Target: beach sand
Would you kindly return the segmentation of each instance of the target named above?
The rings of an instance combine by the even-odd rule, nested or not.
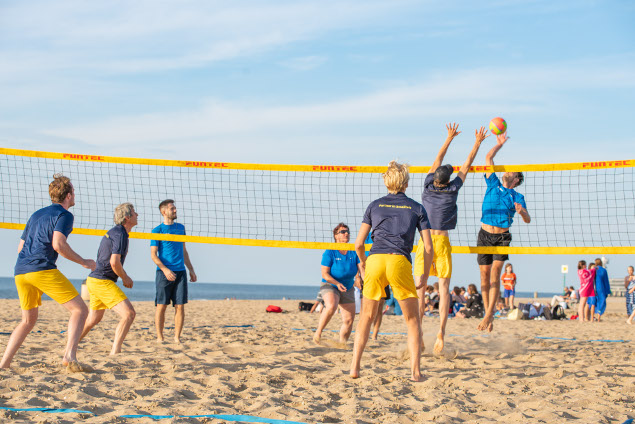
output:
[[[602,323],[582,324],[571,321],[519,321],[495,320],[495,333],[486,336],[476,331],[477,320],[449,319],[445,357],[430,355],[439,319],[425,318],[424,326],[426,353],[422,359],[423,383],[410,382],[403,317],[385,316],[381,331],[378,342],[370,341],[362,362],[361,378],[352,381],[347,375],[351,359],[352,339],[346,347],[336,347],[340,318],[336,315],[323,335],[326,346],[314,345],[311,330],[316,326],[318,315],[297,311],[297,301],[191,301],[187,306],[183,345],[172,344],[173,331],[166,329],[166,344],[156,344],[153,328],[154,305],[150,302],[133,302],[138,316],[124,345],[124,353],[115,357],[108,356],[117,319],[114,312],[107,311],[104,320],[80,345],[79,360],[95,369],[91,374],[69,374],[58,365],[65,341],[66,311],[51,300],[42,305],[37,326],[17,354],[10,370],[0,370],[0,406],[19,408],[69,408],[90,411],[95,414],[24,412],[0,411],[0,422],[70,423],[81,421],[88,423],[156,422],[150,418],[126,419],[117,417],[127,414],[186,415],[239,414],[309,423],[526,423],[621,423],[635,416],[635,327],[626,325],[624,298],[610,298],[608,310]],[[0,300],[0,320],[3,333],[12,331],[20,315],[18,300]],[[221,423],[230,421],[213,418],[171,418],[157,422],[188,423]],[[277,304],[289,312],[281,314],[265,313],[267,304]],[[625,343],[589,341],[598,339],[631,340]],[[574,338],[578,340],[539,339],[535,336]],[[174,325],[170,307],[165,326]],[[2,335],[0,349],[4,350],[8,336]],[[249,324],[254,327],[223,327]]]

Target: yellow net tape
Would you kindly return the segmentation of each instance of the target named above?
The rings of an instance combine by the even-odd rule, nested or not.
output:
[[[0,148],[0,176],[3,180],[1,228],[21,230],[32,212],[49,203],[47,187],[53,172],[63,172],[74,180],[80,202],[73,210],[76,220],[75,234],[102,236],[111,226],[112,211],[115,205],[124,201],[132,201],[146,222],[131,234],[131,238],[247,246],[353,250],[353,245],[332,244],[331,228],[340,221],[348,222],[354,235],[367,204],[386,193],[379,175],[386,170],[385,166],[285,165],[129,158]],[[485,183],[476,176],[468,178],[460,198],[459,225],[453,233],[453,253],[565,254],[633,254],[635,250],[628,228],[633,228],[633,171],[635,160],[523,165],[472,166],[471,173],[519,171],[526,172],[526,184],[518,189],[525,194],[533,221],[528,225],[518,221],[512,228],[514,239],[512,247],[475,247]],[[175,198],[189,235],[181,236],[151,234],[150,222],[158,225],[156,205],[165,198]],[[423,179],[430,166],[412,166],[410,197],[420,201]],[[599,197],[596,206],[589,194]],[[596,232],[595,225],[605,231]]]

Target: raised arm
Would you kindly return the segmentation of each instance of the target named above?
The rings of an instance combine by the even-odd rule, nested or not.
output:
[[[462,166],[457,176],[464,182],[465,182],[468,172],[477,154],[481,144],[483,140],[489,136],[485,127],[481,127],[480,130],[475,130],[476,141],[468,157]]]
[[[456,136],[460,134],[460,131],[458,131],[458,124],[454,123],[451,124],[447,124],[446,127],[448,131],[448,135],[435,160],[429,172],[430,173],[434,173],[439,166],[441,165],[449,147],[452,141]]]
[[[494,167],[493,159],[509,138],[506,133],[502,133],[504,134],[497,135],[497,144],[490,150],[486,156],[486,165],[490,167]],[[493,169],[492,172],[485,173],[487,178],[493,173]]]

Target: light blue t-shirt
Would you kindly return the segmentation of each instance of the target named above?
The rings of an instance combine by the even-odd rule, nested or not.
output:
[[[355,251],[347,251],[346,255],[342,255],[338,250],[326,250],[323,254],[321,265],[323,266],[330,267],[330,273],[333,278],[345,286],[349,291],[354,285],[354,280],[358,270],[358,265],[360,261]],[[326,280],[322,279],[322,282],[326,283]]]
[[[501,228],[507,228],[511,227],[516,210],[514,203],[520,203],[524,209],[526,206],[524,196],[512,189],[508,189],[504,187],[494,172],[488,179],[485,174],[485,178],[487,185],[487,189],[483,201],[481,222],[485,224]]]
[[[69,236],[73,229],[74,218],[72,214],[59,204],[55,203],[33,213],[26,225],[21,238],[24,242],[23,247],[18,256],[14,271],[14,275],[18,275],[52,269],[56,269],[56,261],[59,254],[53,249],[52,243],[54,230],[62,233],[65,237]]]
[[[162,263],[173,272],[181,271],[185,271],[183,248],[184,242],[179,242],[156,240],[151,240],[151,246],[158,246],[158,256]],[[174,223],[171,225],[167,225],[163,223],[153,229],[152,233],[179,235],[186,235],[185,228],[181,223]]]

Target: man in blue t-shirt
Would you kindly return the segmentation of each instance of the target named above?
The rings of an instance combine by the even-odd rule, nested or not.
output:
[[[506,172],[502,177],[502,183],[493,171],[494,164],[493,159],[509,138],[504,133],[497,136],[497,143],[488,153],[486,157],[486,164],[492,171],[485,174],[487,188],[482,207],[481,228],[478,235],[477,246],[509,246],[512,239],[509,229],[512,224],[515,213],[519,214],[525,223],[530,223],[531,219],[526,207],[524,196],[513,190],[524,182],[524,175],[520,172]],[[493,330],[493,321],[497,301],[500,295],[500,279],[503,263],[509,259],[507,254],[479,254],[476,258],[480,268],[482,294],[485,310],[485,316],[477,328],[482,331],[486,330],[490,332]]]
[[[171,302],[175,308],[175,342],[179,344],[185,316],[184,307],[188,300],[188,292],[186,266],[190,273],[190,282],[196,282],[197,278],[192,265],[184,242],[160,240],[151,240],[151,258],[157,266],[155,279],[156,285],[156,294],[155,303],[157,307],[155,317],[155,322],[158,342],[164,342],[163,332],[165,319],[165,310]],[[177,218],[177,210],[173,200],[167,198],[158,205],[163,218],[163,223],[153,229],[151,233],[175,235],[185,235],[185,227],[181,224],[174,222]]]
[[[450,294],[449,289],[452,272],[452,248],[449,238],[449,231],[455,229],[457,221],[458,211],[457,203],[459,191],[462,187],[483,140],[488,137],[487,130],[483,127],[475,131],[476,140],[466,160],[461,167],[456,177],[450,181],[454,169],[450,164],[442,165],[443,160],[452,141],[459,133],[457,123],[447,124],[448,135],[428,173],[424,183],[424,190],[422,194],[422,203],[430,220],[431,232],[434,254],[431,268],[428,274],[439,277],[439,298],[440,326],[434,346],[434,353],[438,355],[444,350],[444,339],[450,306]],[[418,276],[423,274],[423,244],[420,239],[415,258],[414,275]],[[419,310],[422,320],[425,312],[425,296],[426,286],[418,288],[419,302]]]
[[[106,309],[113,309],[121,317],[115,331],[115,336],[110,355],[120,354],[123,342],[136,316],[135,310],[125,294],[116,284],[117,280],[121,276],[124,287],[133,288],[133,282],[126,272],[123,267],[128,252],[129,242],[129,232],[137,224],[138,216],[132,204],[127,202],[116,206],[114,213],[114,225],[101,240],[97,256],[97,267],[87,278],[86,285],[90,294],[90,311],[81,336],[82,340],[102,319]]]
[[[56,262],[58,254],[91,270],[95,269],[95,261],[82,258],[68,245],[67,238],[73,230],[74,216],[67,210],[75,204],[75,192],[69,178],[56,173],[48,188],[52,204],[35,212],[29,219],[22,234],[18,249],[18,257],[15,268],[15,281],[22,311],[22,321],[11,334],[4,354],[0,363],[0,368],[8,368],[15,354],[36,323],[42,294],[45,293],[68,310],[71,314],[68,327],[68,341],[61,363],[71,372],[82,372],[86,370],[77,361],[76,354],[80,336],[88,313],[88,309],[71,282],[57,269]]]

